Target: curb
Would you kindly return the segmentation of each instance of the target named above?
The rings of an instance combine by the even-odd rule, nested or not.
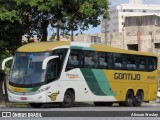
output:
[[[3,107],[11,107],[24,108],[29,107],[29,105],[28,104],[20,103],[12,103],[6,102],[4,103],[0,103],[0,108]]]
[[[0,108],[5,107],[7,106],[5,105],[0,105]]]

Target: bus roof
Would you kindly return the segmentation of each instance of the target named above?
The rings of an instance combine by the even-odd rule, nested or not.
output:
[[[50,51],[58,47],[65,46],[69,46],[70,44],[70,42],[68,41],[60,41],[56,42],[37,42],[31,43],[24,45],[17,49],[17,52],[41,52]]]
[[[119,48],[112,47],[102,44],[83,43],[78,42],[62,41],[57,41],[55,42],[39,42],[31,43],[24,45],[17,49],[17,52],[41,52],[50,51],[56,48],[62,48],[60,47],[67,48],[77,49],[86,50],[98,51],[105,52],[111,52],[120,53],[131,54],[135,54],[149,56],[156,56],[155,54],[151,53],[135,51],[131,50],[127,50]]]

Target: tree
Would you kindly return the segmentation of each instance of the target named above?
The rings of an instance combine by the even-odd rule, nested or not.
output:
[[[17,47],[21,45],[21,36],[27,33],[29,37],[33,37],[35,35],[42,41],[46,41],[47,39],[47,28],[50,23],[52,27],[58,28],[57,29],[57,36],[62,35],[69,35],[70,30],[71,32],[72,40],[73,42],[73,32],[79,29],[80,28],[81,32],[88,29],[90,24],[94,27],[95,27],[100,24],[100,20],[97,18],[101,16],[108,18],[108,1],[106,0],[58,0],[60,1],[54,0],[1,0],[0,3],[0,22],[1,28],[4,28],[3,31],[1,30],[1,44],[5,44],[5,49],[6,49],[10,52],[15,50]],[[9,47],[12,45],[14,47]]]
[[[54,0],[28,0],[28,5],[29,3],[32,8],[32,26],[33,30],[37,33],[39,38],[41,38],[41,41],[46,41],[47,39],[47,28],[50,23],[52,25],[50,26],[57,28],[57,39],[59,39],[60,31],[62,36],[63,35],[69,34],[70,30],[71,32],[71,39],[73,42],[73,31],[79,30],[77,29],[80,28],[81,32],[85,30],[88,30],[90,24],[91,25],[94,27],[98,26],[100,23],[100,19],[97,19],[101,16],[105,17],[103,18],[108,18],[108,0],[58,0],[60,1]]]
[[[88,30],[90,24],[91,25],[94,27],[97,27],[100,23],[100,19],[98,19],[98,17],[103,16],[105,18],[109,18],[108,9],[108,1],[106,0],[62,0],[62,3],[60,8],[62,8],[61,10],[62,15],[63,15],[61,19],[61,23],[65,23],[60,27],[64,30],[71,31],[71,41],[73,41],[73,31],[79,30],[77,29],[80,28],[81,32],[85,30]]]
[[[58,17],[57,14],[57,7],[61,2],[62,1],[54,0],[28,0],[28,4],[30,5],[32,10],[31,12],[32,18],[31,17],[32,25],[31,27],[32,29],[37,35],[40,40],[41,38],[41,41],[47,41],[47,35],[48,35],[47,30],[49,23],[50,25],[51,19],[53,19],[54,17],[53,23],[54,21],[54,25],[58,20],[59,16],[61,16],[61,15],[58,11]],[[58,27],[57,25],[56,27]]]
[[[21,8],[17,5],[16,1],[19,1],[17,0],[1,0],[0,3],[0,38],[0,51],[1,49],[0,58],[0,63],[2,63],[2,60],[7,57],[10,56],[14,55],[15,51],[18,47],[22,45],[22,35],[29,32],[30,28],[29,29],[30,24],[28,14],[25,9],[28,9],[28,7]]]

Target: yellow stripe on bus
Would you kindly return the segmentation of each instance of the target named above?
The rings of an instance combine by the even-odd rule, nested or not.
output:
[[[16,87],[9,85],[9,87],[12,91],[17,92],[24,92],[25,90],[25,88]]]

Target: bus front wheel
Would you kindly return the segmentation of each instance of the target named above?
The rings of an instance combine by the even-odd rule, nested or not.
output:
[[[64,96],[63,102],[61,103],[60,104],[61,107],[66,108],[72,107],[74,100],[74,93],[72,91],[68,90],[67,90]]]

